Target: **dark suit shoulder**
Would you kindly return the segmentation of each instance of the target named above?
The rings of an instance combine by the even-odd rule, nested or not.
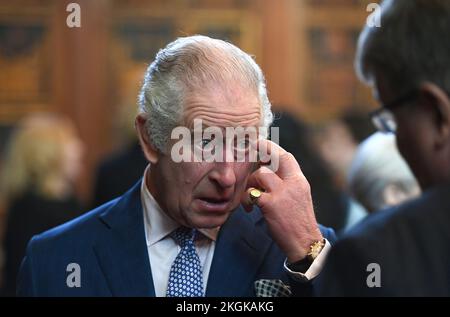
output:
[[[143,250],[142,254],[137,251],[131,259],[135,259],[137,255],[142,255],[141,263],[145,263],[145,240],[143,229],[143,217],[138,216],[141,212],[139,195],[140,181],[125,194],[71,221],[33,237],[28,246],[26,255],[22,264],[18,280],[18,295],[25,296],[108,296],[112,294],[105,277],[105,272],[99,261],[109,256],[109,252],[121,252],[127,248],[129,242],[133,237],[144,246],[143,248],[137,243],[129,243],[131,250]],[[82,282],[82,287],[69,285],[68,278],[72,272],[77,272],[78,280]],[[125,257],[121,254],[116,261]]]
[[[104,226],[98,217],[116,204],[119,198],[102,205],[70,221],[46,231],[33,237],[33,243],[41,245],[46,244],[70,242],[72,245],[81,243],[84,241],[92,241],[93,235],[97,233],[100,226]]]
[[[377,212],[368,217],[357,226],[344,235],[343,239],[349,239],[356,238],[370,241],[373,236],[380,240],[383,237],[388,240],[401,241],[405,239],[417,238],[422,235],[426,239],[438,232],[447,233],[447,229],[450,224],[450,187],[446,186],[442,186],[425,192],[418,198],[396,207]]]
[[[330,253],[325,269],[322,275],[319,290],[320,295],[346,295],[359,296],[363,295],[404,296],[449,295],[450,275],[450,254],[447,249],[450,242],[450,233],[448,229],[450,222],[450,208],[449,187],[443,186],[426,192],[419,198],[404,204],[398,207],[378,212],[372,215],[342,237]],[[371,265],[379,265],[382,283],[380,288],[371,288],[367,286],[367,278],[370,273]]]
[[[20,273],[18,277],[17,292],[18,296],[91,296],[95,294],[108,294],[108,290],[103,280],[95,280],[95,276],[101,277],[102,273],[95,263],[93,244],[106,233],[106,226],[100,221],[99,216],[117,204],[118,201],[114,200],[64,224],[34,236],[28,244],[26,255],[22,263]],[[72,269],[71,265],[77,265],[83,272],[83,282],[91,285],[88,289],[78,288],[71,288],[67,286],[67,277]]]

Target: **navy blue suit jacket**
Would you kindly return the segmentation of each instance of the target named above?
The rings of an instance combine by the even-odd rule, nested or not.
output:
[[[28,246],[19,276],[17,292],[19,296],[155,296],[151,271],[145,237],[140,191],[141,180],[135,186],[122,196],[101,206],[74,220],[32,238]],[[230,217],[222,227],[218,236],[206,290],[206,296],[254,296],[254,281],[260,279],[280,279],[290,284],[295,295],[310,295],[312,291],[312,283],[293,283],[283,269],[285,256],[268,234],[266,226],[259,210],[248,214],[240,207]],[[66,281],[71,272],[66,269],[71,262],[80,266],[80,287],[68,287]],[[321,227],[324,237],[331,241],[335,240],[334,230]]]
[[[378,212],[370,216],[344,236],[332,249],[327,259],[327,263],[319,278],[315,282],[315,294],[322,296],[450,296],[450,185],[446,184],[429,190],[423,193],[421,197],[391,209]],[[372,283],[369,288],[368,281]]]

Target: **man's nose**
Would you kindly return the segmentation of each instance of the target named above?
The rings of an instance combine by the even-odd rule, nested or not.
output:
[[[236,179],[234,168],[234,163],[232,162],[216,162],[215,165],[214,169],[211,171],[210,175],[210,179],[217,183],[219,185],[223,188],[228,188],[234,186]]]

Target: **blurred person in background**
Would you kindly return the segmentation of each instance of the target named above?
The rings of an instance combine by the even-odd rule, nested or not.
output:
[[[92,204],[92,208],[99,206],[104,203],[123,194],[142,177],[143,172],[148,163],[143,153],[136,134],[134,124],[134,119],[137,113],[135,106],[131,106],[127,104],[121,106],[118,110],[115,117],[115,127],[114,131],[119,135],[114,136],[114,140],[123,139],[118,144],[118,149],[112,154],[107,155],[98,165],[95,173],[94,190],[94,195]]]
[[[420,193],[420,188],[415,178],[407,164],[398,151],[395,141],[395,135],[378,132],[368,138],[362,143],[358,147],[356,154],[350,166],[348,181],[349,190],[352,195],[358,202],[362,204],[369,213],[392,206],[398,205],[410,199],[417,197]]]
[[[347,193],[346,182],[347,176],[351,162],[355,154],[357,146],[357,142],[354,134],[344,118],[330,121],[325,123],[314,130],[313,142],[316,149],[325,165],[330,172],[331,181],[338,190],[343,193],[344,200],[346,204],[346,213],[340,212],[336,213],[339,217],[338,235],[339,235],[354,224],[360,221],[366,214],[365,209]],[[331,205],[335,204],[338,206],[342,204],[339,201],[333,200],[329,202]],[[335,208],[338,210],[341,208]]]
[[[347,196],[335,183],[330,168],[318,153],[317,149],[313,146],[311,129],[308,125],[287,112],[279,112],[274,115],[275,118],[272,126],[279,127],[279,143],[284,149],[292,154],[301,165],[303,173],[310,183],[314,207],[318,222],[339,232],[345,225],[350,201]]]
[[[348,129],[356,143],[356,144],[360,144],[367,138],[371,135],[376,132],[376,128],[373,125],[370,119],[367,115],[367,113],[360,110],[356,110],[351,108],[346,111],[341,115],[341,119]],[[366,106],[360,106],[361,108],[366,108]],[[358,108],[359,106],[353,106]]]
[[[343,190],[345,188],[346,178],[351,161],[356,151],[357,143],[350,130],[343,120],[337,119],[325,123],[316,128],[314,132],[314,144],[321,158],[325,162],[332,173],[333,179],[336,185]]]
[[[371,86],[374,94],[381,106],[370,115],[378,131],[395,134],[398,148],[414,174],[423,192],[418,198],[380,213],[372,214],[347,234],[332,248],[323,271],[318,281],[317,294],[323,296],[450,296],[450,105],[450,41],[446,40],[450,29],[450,2],[446,0],[384,0],[378,13],[380,17],[380,27],[365,26],[359,38],[355,64],[360,79]]]
[[[18,125],[11,137],[5,152],[0,182],[1,194],[0,199],[6,211],[6,231],[3,243],[5,258],[5,266],[3,272],[3,295],[10,296],[14,295],[17,274],[28,242],[33,235],[40,233],[65,222],[79,215],[82,208],[74,193],[74,184],[82,167],[83,146],[72,123],[67,119],[55,114],[35,114],[24,119]]]

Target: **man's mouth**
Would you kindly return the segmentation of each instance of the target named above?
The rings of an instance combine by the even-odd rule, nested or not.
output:
[[[229,206],[232,201],[232,197],[220,198],[222,197],[200,197],[196,199],[199,205],[202,210],[214,212],[215,211],[219,212],[222,211],[228,211]]]
[[[205,197],[201,197],[200,199],[205,201],[206,202],[214,204],[219,204],[223,203],[231,201],[230,200],[230,198],[219,198]]]

